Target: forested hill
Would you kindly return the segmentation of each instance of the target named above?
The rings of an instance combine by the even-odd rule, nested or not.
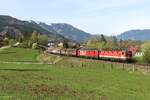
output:
[[[23,38],[30,37],[32,32],[35,30],[39,33],[41,34],[45,34],[52,38],[57,39],[61,39],[65,38],[61,35],[50,32],[44,29],[37,24],[32,22],[24,21],[14,18],[10,16],[0,15],[0,35],[4,35],[8,37],[15,38]]]
[[[143,40],[141,41],[146,40],[150,40],[150,29],[146,29],[144,30],[135,30],[127,31],[117,36],[119,39],[127,40],[131,39],[129,40]]]
[[[54,23],[49,25],[41,22],[42,23],[38,23],[40,26],[50,32],[51,32],[62,35],[67,38],[80,42],[83,42],[90,38],[92,35],[77,28],[69,24],[63,23]]]

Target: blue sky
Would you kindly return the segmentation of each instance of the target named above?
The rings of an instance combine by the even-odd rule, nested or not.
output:
[[[31,20],[40,21],[48,23],[68,23],[73,25],[78,28],[90,33],[95,34],[101,34],[114,35],[119,34],[122,32],[133,29],[150,29],[150,0],[2,0],[1,2],[0,11],[0,15],[8,15],[24,20]]]

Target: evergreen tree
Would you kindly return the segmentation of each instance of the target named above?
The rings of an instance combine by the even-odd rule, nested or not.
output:
[[[65,40],[63,42],[63,46],[64,48],[68,48],[69,47],[68,42],[69,41]]]
[[[101,36],[101,41],[105,43],[106,45],[107,41],[104,36],[103,34],[99,35]]]

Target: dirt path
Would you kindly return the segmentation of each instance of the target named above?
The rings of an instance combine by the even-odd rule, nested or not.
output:
[[[45,63],[35,62],[14,62],[4,61],[0,61],[1,64],[25,64],[32,65],[30,64],[38,65],[36,64],[40,65],[47,64],[51,65],[55,64],[61,60],[63,60],[59,57],[57,57],[57,59],[53,62],[49,63]]]
[[[12,47],[10,46],[3,46],[5,47],[1,47],[0,50],[6,49]]]
[[[2,63],[5,64],[30,64],[28,65],[33,64],[40,64],[41,65],[45,63],[40,63],[36,62],[38,63],[34,62],[36,63],[32,62],[10,62],[4,61],[0,61],[1,65]]]

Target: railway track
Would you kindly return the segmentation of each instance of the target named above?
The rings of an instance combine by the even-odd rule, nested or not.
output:
[[[110,68],[115,68],[116,67],[123,70],[129,70],[134,72],[135,71],[139,71],[145,74],[145,73],[149,73],[150,71],[150,65],[148,64],[143,64],[135,63],[131,63],[117,62],[108,61],[96,59],[92,59],[79,57],[71,56],[67,56],[70,57],[75,58],[79,58],[81,62],[91,62],[95,63],[93,62],[98,63],[102,63],[102,65],[108,64],[112,67]],[[54,55],[64,56],[66,55],[52,54]],[[49,53],[51,54],[53,53]]]

